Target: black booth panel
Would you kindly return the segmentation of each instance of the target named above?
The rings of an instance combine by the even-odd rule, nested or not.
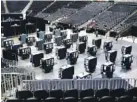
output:
[[[92,44],[97,46],[98,50],[100,48],[102,41],[102,39],[95,39],[97,40],[93,40],[92,43]]]
[[[26,17],[29,22],[34,23],[35,27],[36,28],[40,30],[41,31],[45,31],[45,24],[48,24],[48,21],[47,20],[43,20],[43,19],[29,16]]]
[[[97,64],[97,58],[90,60],[88,64],[89,67],[94,67],[95,68]]]
[[[106,33],[106,31],[105,30],[97,29],[99,35],[105,35]]]
[[[137,26],[132,26],[131,29],[131,35],[137,37]]]
[[[95,29],[93,28],[87,28],[86,31],[86,33],[91,33],[95,32]]]
[[[117,32],[113,32],[115,31],[109,33],[111,34],[108,36],[112,37],[116,37],[117,36]]]
[[[63,69],[62,76],[65,80],[65,78],[68,79],[74,78],[73,77],[74,71],[74,67],[70,67],[72,68],[68,68],[64,70]]]
[[[10,60],[14,60],[18,61],[18,57],[15,50],[10,51],[12,50],[3,50],[2,53],[3,54],[3,58]]]
[[[66,48],[62,48],[64,49],[58,49],[58,55],[59,59],[64,59],[66,56],[66,50],[67,52]]]
[[[35,67],[40,66],[40,59],[44,57],[44,54],[42,53],[34,55],[33,54],[31,61],[32,59],[32,63],[33,63]]]

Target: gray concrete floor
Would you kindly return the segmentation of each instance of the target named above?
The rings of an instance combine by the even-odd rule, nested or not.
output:
[[[114,38],[107,37],[107,38],[104,36],[100,36],[98,37],[102,39],[102,42],[101,49],[98,50],[97,55],[97,66],[95,71],[92,75],[93,78],[101,78],[101,65],[106,62],[105,59],[105,55],[103,49],[103,45],[104,41],[113,41],[113,49],[118,51],[118,53],[116,61],[116,65],[114,75],[114,77],[129,78],[137,78],[137,44],[135,43],[129,42],[124,40],[120,38],[118,42],[116,42]],[[59,61],[55,55],[55,51],[56,47],[54,44],[54,48],[52,53],[50,54],[44,54],[44,57],[54,56],[53,57],[55,58],[55,62],[56,64],[54,66],[53,71],[52,71],[49,73],[44,73],[41,68],[37,67],[33,67],[31,63],[30,64],[30,59],[24,60],[19,60],[18,63],[19,68],[23,68],[22,67],[28,70],[28,71],[32,71],[35,72],[35,78],[39,80],[44,79],[59,79],[59,68],[63,65],[67,64],[67,60],[66,59],[60,60]],[[121,47],[124,45],[132,45],[132,54],[134,58],[133,61],[132,65],[132,69],[128,71],[125,71],[121,69],[121,64],[120,66],[122,54],[121,53]],[[74,65],[74,70],[75,68],[74,75],[75,76],[81,73],[85,72],[84,63],[84,58],[88,57],[87,50],[84,54],[80,54],[76,65]],[[82,35],[84,34],[88,35],[88,45],[92,45],[92,39],[96,38],[94,34],[88,34],[84,31],[82,31],[78,34]],[[31,46],[32,53],[37,52],[42,52],[44,53],[44,51],[38,51],[36,47],[35,46]],[[15,37],[13,38],[15,43],[18,42],[18,37]],[[76,44],[74,44],[74,46],[69,49],[76,49]],[[68,31],[68,37],[72,33],[69,29]],[[36,34],[32,34],[29,36],[35,36],[36,38]],[[24,46],[28,46],[26,45],[24,44]]]

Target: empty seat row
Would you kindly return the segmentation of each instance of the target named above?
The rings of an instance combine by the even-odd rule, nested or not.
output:
[[[49,92],[45,90],[38,90],[33,92],[29,91],[18,91],[16,94],[17,98],[21,99],[25,99],[32,98],[33,96],[38,99],[45,99],[49,97],[54,97],[58,99],[62,99],[66,97],[73,97],[78,100],[79,98],[82,99],[85,97],[95,97],[100,98],[104,96],[120,97],[121,96],[125,95],[132,96],[136,96],[137,98],[137,88],[133,88],[128,90],[126,90],[122,88],[118,89],[112,90],[107,89],[103,89],[97,90],[96,91],[92,89],[88,89],[79,91],[80,90],[75,89],[63,91],[61,90],[52,90]]]
[[[114,31],[117,31],[118,33],[126,29],[131,27],[137,19],[137,12],[135,13],[125,21],[123,21],[125,22],[121,24],[116,26],[114,29]]]
[[[33,1],[33,2],[28,11],[28,12],[32,10],[32,12],[28,15],[30,16],[34,16],[43,9],[45,8],[53,2],[51,1],[45,1],[47,2],[43,1]]]
[[[51,14],[55,12],[59,9],[60,9],[65,6],[69,4],[70,3],[72,2],[70,1],[57,1],[55,2],[48,8],[43,11],[44,13],[48,13]]]
[[[84,98],[80,101],[79,101],[72,97],[66,97],[65,99],[61,100],[58,99],[54,97],[49,97],[45,100],[41,100],[33,99],[25,100],[11,99],[10,99],[5,102],[137,102],[137,98],[135,98],[137,97],[133,98],[129,96],[121,96],[121,97],[117,99],[110,96],[105,96],[99,99],[95,97],[86,97]]]
[[[12,12],[12,13],[16,12],[20,12],[26,7],[24,6],[28,6],[26,5],[30,2],[28,1],[6,1],[7,7],[10,13]]]
[[[115,4],[110,8],[106,11],[96,17],[95,18],[96,24],[97,22],[97,27],[100,29],[105,29],[107,28],[108,30],[111,29],[121,22],[124,18],[131,14],[136,8],[136,3],[135,5],[127,3],[118,3],[116,4]]]
[[[108,7],[114,3],[106,2],[93,2],[88,4],[86,4],[88,5],[84,7],[76,13],[75,13],[66,19],[62,19],[60,22],[64,23],[68,23],[69,25],[69,23],[73,25],[79,25],[84,23],[94,17],[100,13]]]

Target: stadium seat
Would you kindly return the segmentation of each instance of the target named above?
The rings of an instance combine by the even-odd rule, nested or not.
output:
[[[125,89],[123,88],[118,88],[120,89],[115,89],[110,91],[110,96],[115,97],[119,97],[124,95],[125,93]]]
[[[133,102],[137,102],[137,97],[134,97],[133,100]]]
[[[22,102],[43,102],[41,100],[33,99],[29,99],[24,101]]]
[[[60,102],[60,100],[54,97],[49,97],[44,101],[47,102]]]
[[[62,101],[65,102],[77,102],[77,100],[73,97],[67,97]]]
[[[130,89],[127,91],[127,93],[129,96],[133,96],[137,97],[137,87]]]
[[[94,97],[84,97],[81,102],[98,102],[98,99]]]
[[[132,100],[133,102],[132,97],[128,96],[121,96],[118,100],[118,102],[132,102]]]
[[[95,97],[99,97],[100,98],[104,96],[109,96],[109,90],[107,89],[99,89],[101,90],[97,90],[95,94]]]
[[[63,91],[61,90],[51,90],[50,93],[50,97],[57,97],[55,98],[59,99],[63,98]]]
[[[34,92],[34,94],[35,98],[40,99],[47,99],[45,98],[49,97],[49,93],[45,90],[38,90]]]
[[[115,98],[114,98],[110,96],[105,96],[101,98],[99,102],[115,102]]]
[[[80,95],[80,97],[81,99],[85,97],[94,96],[94,90],[92,89],[87,89],[85,90],[81,90]]]
[[[21,102],[21,100],[15,99],[10,99],[6,100],[6,102]]]
[[[16,94],[18,99],[26,99],[34,97],[33,96],[32,92],[28,90],[24,90],[22,91],[17,91]]]
[[[77,89],[73,89],[71,90],[66,90],[64,93],[64,97],[75,97],[73,98],[78,99],[78,90]]]

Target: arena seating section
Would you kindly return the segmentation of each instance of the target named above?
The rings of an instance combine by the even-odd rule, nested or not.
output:
[[[67,8],[79,9],[92,2],[88,1],[75,1],[73,2],[69,5],[68,4]]]
[[[135,23],[135,22],[137,19],[137,11],[135,14],[125,21],[125,23]]]
[[[7,1],[7,6],[10,13],[17,13],[18,11],[18,13],[22,11],[29,2],[30,1]],[[16,6],[19,5],[21,6]]]
[[[120,26],[119,22],[120,23],[127,17],[134,12],[137,8],[137,3],[127,2],[121,2],[117,3],[111,2],[99,2],[81,1],[45,1],[47,2],[43,1],[39,2],[40,1],[33,1],[32,4],[27,12],[27,16],[30,16],[44,19],[50,21],[50,22],[55,21],[59,22],[63,24],[70,24],[73,26],[79,26],[83,24],[89,20],[92,19],[96,21],[96,27],[97,29],[106,30],[110,30],[114,28],[114,31],[118,32],[131,26],[131,19],[133,19],[132,21],[134,22],[136,18],[136,13],[122,24]],[[30,1],[24,1],[26,2],[21,1],[17,1],[11,2],[12,1],[7,1],[7,6],[10,12],[21,12],[21,10],[23,10],[28,3]],[[4,6],[2,1],[2,12],[4,13],[5,11]],[[15,5],[22,5],[20,6],[13,6]],[[128,23],[129,21],[130,23],[130,24]]]
[[[3,74],[2,79],[5,80],[4,74],[7,73],[6,79],[11,81],[6,81],[6,85],[2,80],[2,86],[9,85],[9,83],[13,83],[10,78],[11,77],[16,85],[12,85],[18,87],[19,85],[23,85],[21,90],[17,90],[16,94],[16,98],[6,100],[6,102],[137,102],[137,88],[131,85],[124,79],[107,79],[105,82],[103,79],[97,80],[99,81],[86,79],[84,80],[77,80],[73,79],[69,80],[34,80],[36,79],[31,77],[33,77],[33,72],[27,73],[26,70],[14,67],[9,67],[15,65],[14,61],[9,62],[5,60],[2,62],[8,62],[8,67],[6,65],[5,63],[1,63],[3,67],[6,66],[7,68],[3,68],[1,71]],[[130,2],[125,3],[103,2],[78,1],[39,1],[34,1],[27,12],[27,17],[41,18],[43,23],[43,27],[45,30],[45,24],[44,20],[48,22],[48,21],[52,22],[56,21],[63,24],[70,24],[74,27],[78,27],[83,24],[92,19],[96,21],[96,28],[99,30],[109,30],[113,29],[114,31],[119,32],[129,28],[133,25],[137,25],[137,11],[137,3],[128,3]],[[21,12],[30,1],[7,1],[7,6],[9,10],[9,13]],[[8,18],[3,21],[11,24],[7,25],[11,28],[12,22],[16,20],[12,18]],[[22,22],[21,26],[23,25],[22,29],[26,30],[25,25],[28,22],[24,20],[15,23]],[[4,5],[1,0],[2,5],[1,8],[1,13],[5,13]],[[10,76],[9,77],[9,72],[16,75]],[[135,12],[132,16],[127,19],[126,18],[133,13]],[[40,23],[35,20],[31,23]],[[21,81],[25,83],[25,84],[20,84],[20,80],[21,77]],[[134,80],[135,84],[137,84],[137,80]],[[9,34],[12,36],[11,30]],[[2,93],[9,89],[5,89]],[[19,81],[17,84],[16,83],[17,79]],[[19,4],[21,6],[15,6]],[[25,75],[21,73],[26,73]],[[118,82],[120,83],[118,87]],[[44,87],[45,88],[41,88],[41,86]],[[107,87],[103,87],[106,85]],[[92,88],[89,86],[93,86]],[[126,20],[123,22],[121,21]]]
[[[60,16],[62,16],[61,14],[58,14],[58,12],[57,13],[53,14],[56,11],[63,8],[64,6],[67,6],[69,3],[72,3],[69,1],[66,2],[66,1],[63,1],[63,2],[62,1],[57,1],[53,3],[53,4],[44,10],[42,12],[38,13],[38,15],[36,15],[41,18],[40,16],[42,16],[45,20],[53,21],[54,19],[56,19],[58,16],[60,17]],[[53,16],[55,16],[53,17]],[[47,17],[49,17],[47,18]],[[60,11],[61,11],[61,10]],[[55,17],[55,18],[54,17]],[[52,19],[53,19],[53,20]]]
[[[73,14],[76,13],[77,10],[85,6],[85,5],[91,3],[88,1],[78,1],[80,2],[74,1],[62,1],[64,2],[61,1],[57,1],[55,2],[49,7],[48,8],[41,12],[40,13],[38,16],[40,17],[40,16],[44,17],[45,20],[53,21],[58,19],[59,18],[64,17],[68,17],[68,16]]]
[[[54,13],[45,18],[45,19],[50,21],[54,21],[60,18],[67,17],[75,13],[76,13],[77,10],[76,9],[68,8],[62,8],[60,9]]]
[[[124,31],[122,30],[127,30],[128,29],[133,25],[134,25],[137,20],[137,12],[135,13],[121,24],[117,25],[113,30],[119,33],[120,32]]]
[[[1,90],[2,88],[1,92],[2,96],[7,91],[11,91],[13,89],[11,88],[16,88],[20,85],[21,85],[22,80],[34,80],[34,73],[27,70],[23,68],[11,67],[7,66],[1,69]],[[8,92],[7,96],[9,93],[10,92]]]
[[[126,90],[122,88],[117,89],[112,90],[106,89],[102,89],[96,90],[92,89],[80,90],[75,89],[62,91],[63,90],[50,90],[52,91],[44,90],[37,90],[33,92],[26,90],[21,91],[17,91],[16,94],[17,99],[10,99],[6,101],[9,102],[40,102],[44,101],[49,102],[136,102],[137,100],[137,88],[133,88]]]
[[[28,16],[34,16],[39,12],[49,5],[49,4],[53,2],[51,1],[45,1],[47,2],[43,1],[39,2],[40,1],[33,1],[32,5],[31,6],[28,11],[28,12],[32,12],[28,14],[30,15]]]
[[[78,25],[77,26],[84,23],[88,20],[89,20],[94,17],[99,13],[106,9],[108,7],[114,3],[109,2],[111,3],[107,2],[99,2],[101,3],[96,2],[92,2],[92,3],[87,5],[87,6],[83,8],[79,11],[76,13],[72,15],[68,18],[61,21],[59,22],[66,23],[74,25]]]
[[[136,4],[134,5],[131,3],[119,3],[117,4],[116,4],[106,11],[96,17],[95,20],[97,22],[98,28],[102,29],[106,29],[109,30],[116,26],[118,24],[123,20],[135,10],[137,9],[137,5]]]
[[[64,6],[65,6],[71,2],[69,1],[57,1],[55,2],[48,8],[44,11],[42,12],[47,13],[52,13],[61,8]]]
[[[3,1],[1,1],[1,13],[4,13],[5,11]]]

